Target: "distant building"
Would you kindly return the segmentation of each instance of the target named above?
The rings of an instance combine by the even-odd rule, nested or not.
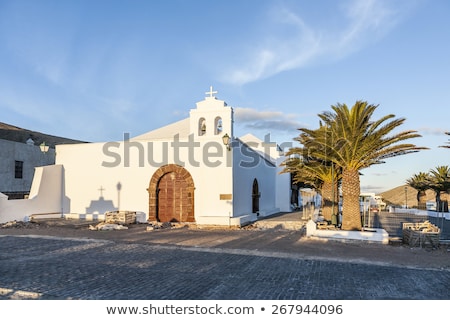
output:
[[[12,199],[23,199],[28,197],[31,187],[36,167],[51,165],[55,163],[55,144],[79,143],[82,141],[53,136],[20,128],[12,125],[0,122],[0,192]]]
[[[386,203],[384,202],[383,201],[381,196],[374,193],[361,193],[360,196],[360,210],[361,212],[365,212],[370,208],[373,212],[374,210],[378,211],[381,211],[386,209]]]

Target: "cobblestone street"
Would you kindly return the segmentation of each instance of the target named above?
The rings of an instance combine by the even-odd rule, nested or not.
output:
[[[389,264],[360,262],[353,260],[322,259],[298,254],[283,254],[282,250],[257,250],[245,249],[245,243],[241,245],[242,249],[223,246],[178,245],[137,241],[122,241],[88,238],[66,238],[44,235],[0,235],[0,299],[120,299],[129,300],[156,299],[160,300],[249,299],[444,299],[450,299],[450,270],[446,268],[412,267]],[[26,292],[19,297],[17,292]]]

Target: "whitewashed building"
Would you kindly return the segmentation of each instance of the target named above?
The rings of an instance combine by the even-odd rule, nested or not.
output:
[[[54,166],[43,167],[40,173],[41,178],[33,194],[35,201],[42,195],[53,197],[52,201],[46,199],[45,203],[54,203],[54,209],[33,206],[35,214],[59,212],[67,217],[101,219],[106,211],[136,211],[141,221],[180,222],[194,222],[198,224],[229,225],[241,226],[258,219],[282,211],[290,211],[291,181],[289,174],[280,174],[283,155],[277,144],[266,144],[251,134],[238,138],[233,135],[233,108],[215,97],[212,88],[204,100],[197,103],[188,118],[132,138],[126,132],[122,141],[60,145],[56,145],[56,161]],[[0,196],[0,223],[4,200]],[[45,178],[45,171],[52,172],[50,180]],[[62,182],[55,185],[55,179]]]
[[[41,150],[40,146],[35,144],[34,140],[30,138],[21,142],[2,139],[0,135],[0,148],[1,152],[0,161],[0,191],[11,199],[23,199],[29,195],[30,190],[34,174],[35,167],[54,164],[55,158],[55,149],[47,147],[46,153]]]

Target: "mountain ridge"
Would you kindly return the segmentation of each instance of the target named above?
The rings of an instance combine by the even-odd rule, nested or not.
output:
[[[417,207],[418,205],[417,195],[418,191],[410,186],[405,184],[405,185],[398,186],[384,192],[378,193],[377,195],[381,196],[384,202],[388,205],[395,206],[399,207],[407,205],[407,207]],[[426,201],[430,201],[435,202],[435,192],[432,190],[426,190]]]

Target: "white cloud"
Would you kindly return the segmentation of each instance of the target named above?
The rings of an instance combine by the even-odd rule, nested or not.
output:
[[[418,133],[424,135],[433,135],[445,137],[445,132],[448,132],[448,130],[440,128],[421,127],[417,129]]]
[[[343,58],[356,51],[379,39],[394,27],[407,10],[394,10],[392,1],[371,0],[365,1],[351,0],[334,12],[342,22],[339,27],[329,25],[327,29],[307,24],[301,16],[285,7],[279,8],[270,8],[273,12],[269,23],[274,27],[267,30],[276,30],[266,34],[253,43],[253,49],[244,54],[245,58],[239,65],[231,68],[231,72],[227,72],[227,78],[222,81],[237,85],[241,85],[269,77],[284,71],[300,68],[315,63],[319,60],[325,61]]]
[[[237,107],[239,108],[235,108],[235,115],[238,120],[242,122],[245,122],[259,120],[263,120],[277,118],[282,117],[284,116],[282,112],[278,111],[261,111],[251,108],[247,108]]]
[[[235,108],[235,118],[236,122],[242,125],[247,128],[255,129],[283,131],[291,132],[295,132],[299,128],[303,126],[297,119],[297,115],[290,114],[286,114],[282,112],[278,111],[260,111],[250,108]]]
[[[369,0],[365,1],[352,1],[343,7],[346,18],[348,22],[348,26],[336,37],[336,46],[341,55],[346,55],[365,46],[368,42],[373,42],[383,36],[396,25],[401,17],[401,13],[396,11],[390,6],[393,2],[380,1],[376,0]]]

